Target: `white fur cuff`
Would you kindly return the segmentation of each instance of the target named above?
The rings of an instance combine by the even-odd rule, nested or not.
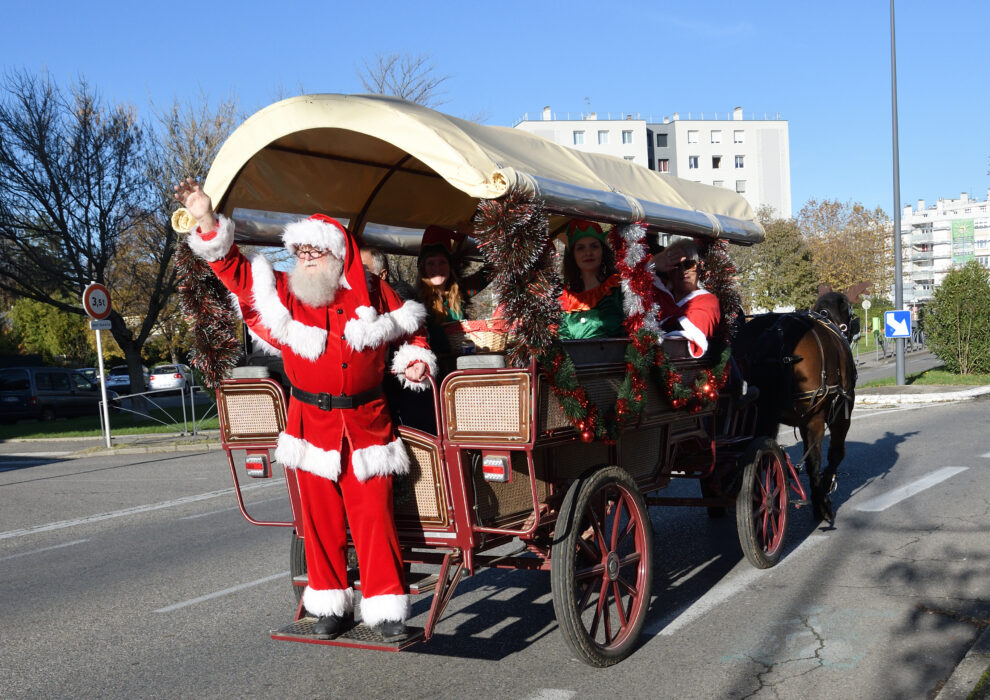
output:
[[[375,309],[369,306],[356,308],[357,317],[349,320],[345,326],[345,338],[352,348],[358,351],[368,348],[376,348],[385,343],[397,340],[413,333],[425,322],[426,310],[419,302],[408,300],[401,307],[391,312],[379,315]]]
[[[433,352],[428,349],[409,343],[404,343],[394,354],[391,370],[403,388],[410,389],[414,391],[425,391],[430,384],[424,379],[419,382],[413,382],[407,379],[404,373],[407,367],[414,362],[421,361],[427,364],[429,375],[436,378],[437,374],[437,359]]]
[[[221,215],[217,215],[218,222],[216,236],[209,240],[203,240],[199,234],[195,231],[189,234],[187,241],[190,248],[195,254],[208,262],[214,262],[223,258],[228,254],[233,244],[234,236],[234,222]]]
[[[386,445],[374,446],[354,450],[351,456],[351,465],[358,480],[363,483],[372,477],[394,474],[409,474],[409,458],[403,442],[399,438]]]
[[[316,590],[307,586],[304,591],[302,601],[305,609],[310,613],[317,616],[343,616],[355,609],[353,599],[354,593],[353,588],[329,590]]]
[[[285,432],[281,432],[278,439],[274,459],[285,466],[303,470],[336,482],[341,472],[340,452],[336,450],[324,450],[315,446],[303,439],[292,436]]]
[[[365,625],[372,627],[382,622],[389,621],[405,622],[409,615],[409,595],[401,595],[387,594],[363,598],[361,602],[361,614]]]

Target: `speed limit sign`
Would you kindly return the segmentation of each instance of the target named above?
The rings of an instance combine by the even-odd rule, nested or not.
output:
[[[92,318],[99,320],[107,318],[111,312],[110,297],[109,292],[105,286],[95,282],[88,285],[85,289],[82,296],[83,307],[86,313]]]

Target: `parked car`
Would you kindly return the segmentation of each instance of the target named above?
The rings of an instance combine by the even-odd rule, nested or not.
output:
[[[0,368],[0,421],[9,422],[24,418],[51,420],[56,418],[98,414],[99,404],[102,398],[98,383],[94,385],[82,372],[65,368],[39,366]],[[113,408],[119,408],[119,399],[116,392],[108,391],[108,400]]]
[[[144,391],[148,388],[150,379],[147,367],[142,366],[144,385],[139,388],[132,388],[130,382],[129,369],[127,365],[117,365],[110,369],[107,375],[106,384],[108,389],[133,393],[139,393]]]
[[[159,365],[153,368],[150,375],[149,384],[151,390],[183,390],[193,385],[192,369],[188,366],[183,364],[169,364],[167,365]]]
[[[81,368],[76,370],[85,376],[91,383],[98,384],[99,382],[99,372],[98,368],[88,367],[90,368]]]

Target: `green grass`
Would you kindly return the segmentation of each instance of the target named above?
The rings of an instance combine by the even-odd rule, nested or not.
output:
[[[906,385],[965,386],[977,386],[990,384],[990,375],[980,374],[959,375],[951,373],[938,367],[929,370],[906,375],[905,379]],[[861,387],[871,387],[892,386],[896,384],[896,377],[888,377],[876,380],[862,384]]]
[[[87,417],[60,419],[48,422],[33,420],[22,420],[12,424],[0,425],[0,441],[14,439],[39,439],[85,437],[98,437],[102,435],[99,416]],[[171,433],[182,432],[184,425],[181,418],[181,409],[174,409],[171,415],[162,411],[152,411],[151,415],[159,420],[153,420],[125,412],[110,415],[111,435],[120,435],[154,433]],[[196,430],[219,429],[218,417],[214,416],[204,421],[197,412]],[[192,430],[191,421],[187,429]]]

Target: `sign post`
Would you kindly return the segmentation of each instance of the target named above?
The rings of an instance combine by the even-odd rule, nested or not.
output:
[[[101,330],[110,330],[110,322],[107,318],[111,311],[110,296],[106,286],[92,281],[85,289],[82,296],[83,309],[93,319],[90,323],[90,328],[95,331],[102,400],[102,407],[105,443],[107,448],[111,448],[111,442],[107,391],[102,353]]]

